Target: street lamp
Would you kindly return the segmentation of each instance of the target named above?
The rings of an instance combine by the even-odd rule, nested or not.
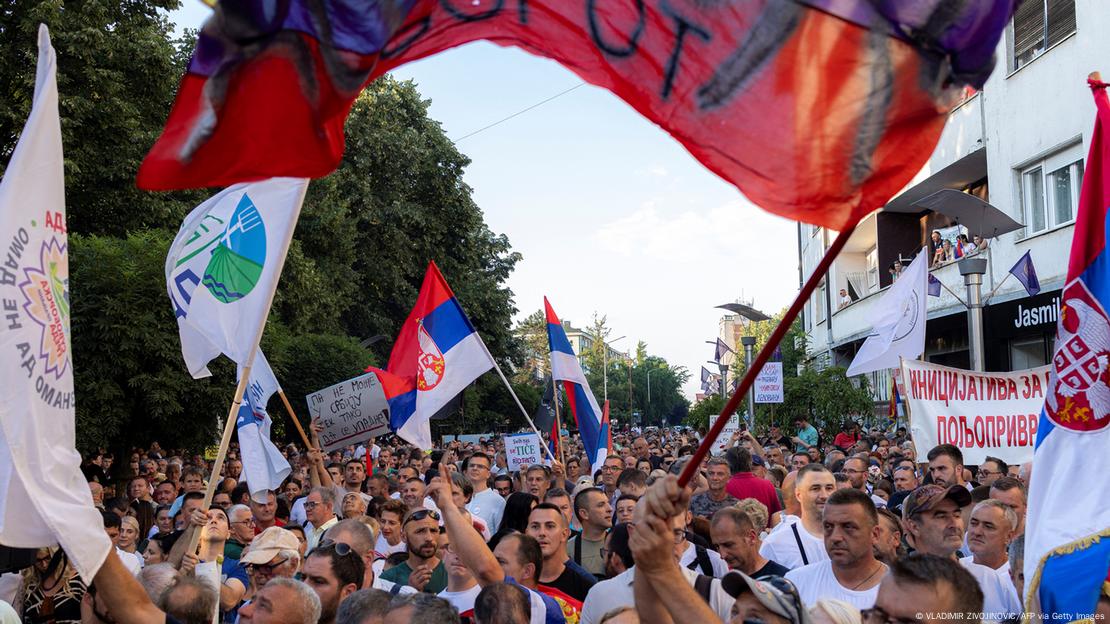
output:
[[[604,401],[608,402],[607,393],[607,357],[609,348],[609,344],[614,343],[627,337],[623,335],[608,342],[603,339],[602,341],[603,347],[603,395]]]
[[[750,370],[752,363],[753,349],[757,339],[753,336],[741,336],[741,342],[744,348],[746,367]],[[754,424],[754,385],[749,388],[748,399],[748,425],[750,429]]]

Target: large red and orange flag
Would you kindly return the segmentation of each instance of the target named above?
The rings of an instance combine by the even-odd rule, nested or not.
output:
[[[137,183],[147,189],[206,187],[279,176],[321,177],[336,169],[343,155],[343,123],[362,86],[394,67],[475,40],[487,40],[558,60],[588,82],[608,89],[674,136],[704,165],[738,187],[756,204],[781,216],[839,229],[882,205],[917,173],[938,141],[948,109],[963,85],[981,86],[993,67],[993,52],[1017,0],[922,0],[878,3],[861,0],[753,0],[745,2],[705,2],[701,0],[636,0],[603,3],[589,0],[290,0],[221,2],[202,31],[164,132],[141,166]]]

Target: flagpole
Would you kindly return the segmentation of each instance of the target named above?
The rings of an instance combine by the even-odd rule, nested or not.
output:
[[[1007,280],[1013,273],[1007,272],[1006,276],[997,284],[987,296],[984,300],[984,305],[986,305],[998,290]]]
[[[967,303],[956,293],[948,287],[941,281],[937,278],[937,283],[939,284],[954,297],[964,306],[967,307]]]
[[[305,444],[307,449],[311,450],[313,446],[310,442],[303,428],[295,414],[283,390],[279,388],[278,393],[292,422],[295,426]]]
[[[561,436],[561,429],[559,409],[558,390],[557,380],[552,376],[553,395],[555,430],[555,434],[561,462],[565,465],[565,456]]]
[[[475,332],[483,349],[503,383],[508,390],[521,412],[532,431],[537,435],[540,441],[540,446],[546,450],[548,456],[552,462],[557,461],[552,452],[543,442],[543,437],[522,404],[497,362],[493,357],[481,336]]]
[[[218,478],[222,470],[233,429],[237,420],[237,413],[250,378],[250,374],[272,305],[276,290],[295,228],[307,190],[308,185],[307,180],[301,188],[288,237],[284,241],[276,259],[278,263],[273,286],[268,295],[264,314],[251,344],[247,361],[242,369],[225,425],[223,434],[207,485],[201,509],[207,511],[211,505],[214,496]],[[196,553],[202,527],[196,527],[188,543],[187,553]]]
[[[685,487],[694,475],[703,460],[729,420],[726,415],[735,412],[739,404],[753,384],[758,371],[766,364],[807,301],[829,269],[833,261],[841,251],[856,228],[858,221],[853,221],[840,232],[802,287],[795,299],[744,375],[739,385],[723,407],[718,418],[698,447],[693,456],[688,460],[678,481],[680,487]]]

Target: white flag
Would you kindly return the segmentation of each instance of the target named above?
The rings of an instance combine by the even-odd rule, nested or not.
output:
[[[75,425],[73,372],[70,347],[70,302],[62,147],[56,80],[56,60],[46,26],[40,24],[38,36],[39,54],[32,110],[0,184],[0,312],[0,452],[0,541],[4,546],[34,548],[61,543],[84,582],[90,583],[112,547],[80,468],[80,457],[75,448]]]
[[[923,354],[925,341],[927,278],[928,273],[926,253],[922,250],[876,305],[871,320],[873,329],[847,370],[847,375],[851,376],[883,369],[900,367],[900,358],[915,358]]]
[[[237,427],[244,478],[249,485],[252,498],[261,504],[266,501],[265,491],[278,489],[291,470],[290,465],[271,441],[270,433],[272,422],[265,408],[272,395],[281,389],[263,353],[259,349],[255,355],[237,421]],[[242,365],[238,373],[242,375]]]
[[[234,185],[207,200],[188,215],[170,249],[165,266],[168,292],[178,321],[183,355],[190,373],[196,378],[208,377],[207,364],[221,353],[243,365],[256,347],[307,188],[308,180],[297,178],[276,178],[259,182]]]

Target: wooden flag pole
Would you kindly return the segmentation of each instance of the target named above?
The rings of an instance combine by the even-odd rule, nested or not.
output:
[[[300,435],[306,446],[306,449],[310,450],[315,447],[310,442],[292,407],[283,390],[279,388],[278,393],[290,418]]]
[[[562,442],[561,433],[561,426],[559,410],[558,385],[556,379],[552,376],[554,412],[555,431],[554,436],[558,445],[560,462],[565,466],[565,455]]]
[[[722,409],[718,418],[691,458],[687,462],[678,480],[680,486],[685,488],[730,419],[725,415],[735,412],[753,384],[758,373],[768,361],[807,301],[827,272],[831,265],[850,237],[858,223],[853,222],[840,232],[802,287],[795,299],[774,331],[746,371],[740,383]]]

